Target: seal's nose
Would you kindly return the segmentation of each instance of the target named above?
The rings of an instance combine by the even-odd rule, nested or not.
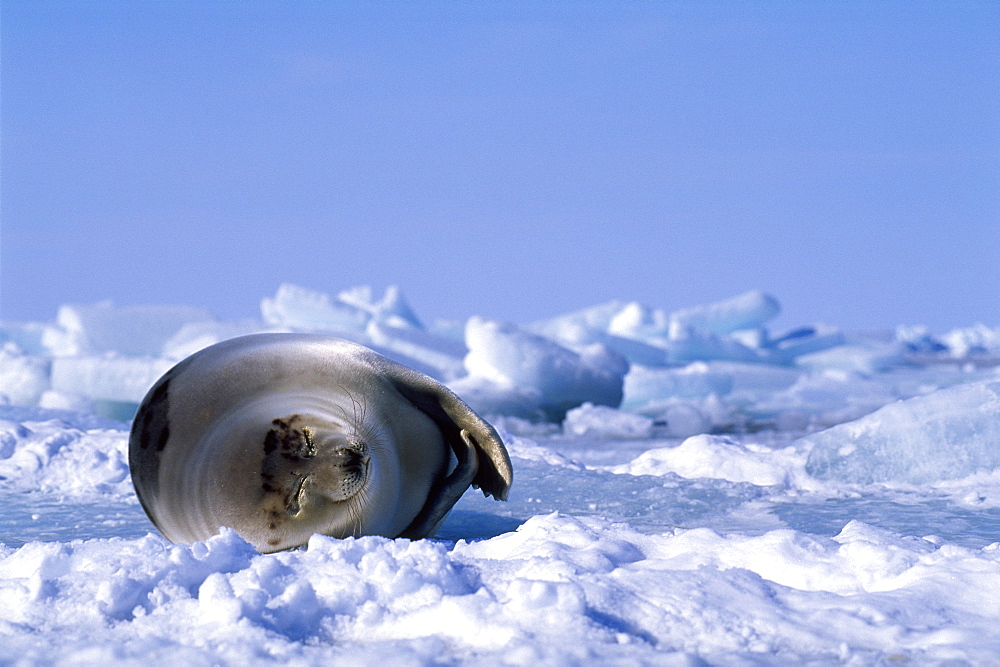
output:
[[[362,473],[370,458],[367,452],[362,452],[352,447],[340,447],[332,451],[330,461],[331,463],[344,469],[351,473],[358,474]]]

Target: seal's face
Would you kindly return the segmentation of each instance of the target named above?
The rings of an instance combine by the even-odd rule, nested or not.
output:
[[[269,546],[277,546],[281,541],[279,534],[290,521],[312,523],[308,514],[326,513],[327,532],[335,529],[346,534],[362,534],[362,514],[358,505],[363,504],[372,461],[369,446],[355,434],[346,434],[320,417],[293,414],[273,419],[263,441],[260,469],[261,519],[274,534],[267,538]]]
[[[180,481],[190,492],[182,495],[212,509],[220,519],[224,513],[235,514],[229,524],[263,551],[275,551],[304,543],[314,533],[343,537],[393,533],[406,527],[400,516],[401,494],[407,487],[400,474],[394,433],[343,414],[344,401],[337,392],[328,392],[322,406],[313,401],[305,410],[278,412],[283,416],[271,417],[283,401],[271,397],[265,402],[255,401],[203,436],[197,466],[188,463],[187,478]],[[190,476],[195,467],[225,472],[225,484],[206,486]],[[427,460],[435,467],[425,472],[424,483],[429,485],[438,469],[447,465],[447,451],[437,443]],[[426,430],[420,434],[422,441],[433,443],[437,434],[432,421],[426,418]],[[186,504],[169,506],[173,516],[190,514]],[[283,408],[307,403],[303,397],[297,396]],[[379,412],[369,411],[369,420]]]

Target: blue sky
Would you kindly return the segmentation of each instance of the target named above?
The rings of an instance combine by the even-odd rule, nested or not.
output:
[[[1000,320],[1000,2],[331,3],[307,2],[4,2],[1,6],[0,317],[6,320],[48,320],[62,302],[175,303],[205,306],[224,319],[257,315],[258,301],[285,281],[332,293],[356,284],[398,284],[424,319],[485,315],[522,323],[617,298],[670,309],[703,303],[759,287],[779,297],[785,326],[821,321],[849,329],[924,323],[937,330]]]

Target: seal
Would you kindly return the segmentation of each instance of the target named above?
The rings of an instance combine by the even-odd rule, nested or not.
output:
[[[374,535],[417,539],[432,536],[469,485],[498,500],[505,500],[513,478],[509,456],[497,431],[441,383],[356,344],[338,338],[313,334],[272,333],[243,336],[212,345],[179,362],[153,385],[138,408],[130,433],[129,460],[133,483],[142,507],[163,536],[176,543],[208,539],[222,527],[230,527],[263,553],[301,546],[315,533],[339,537]]]

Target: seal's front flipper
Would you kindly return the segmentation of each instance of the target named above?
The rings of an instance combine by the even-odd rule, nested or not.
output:
[[[399,537],[417,539],[435,534],[448,513],[472,483],[478,471],[479,459],[475,446],[467,431],[461,430],[460,441],[451,443],[458,462],[455,468],[442,482],[431,489],[427,502],[413,522]]]

